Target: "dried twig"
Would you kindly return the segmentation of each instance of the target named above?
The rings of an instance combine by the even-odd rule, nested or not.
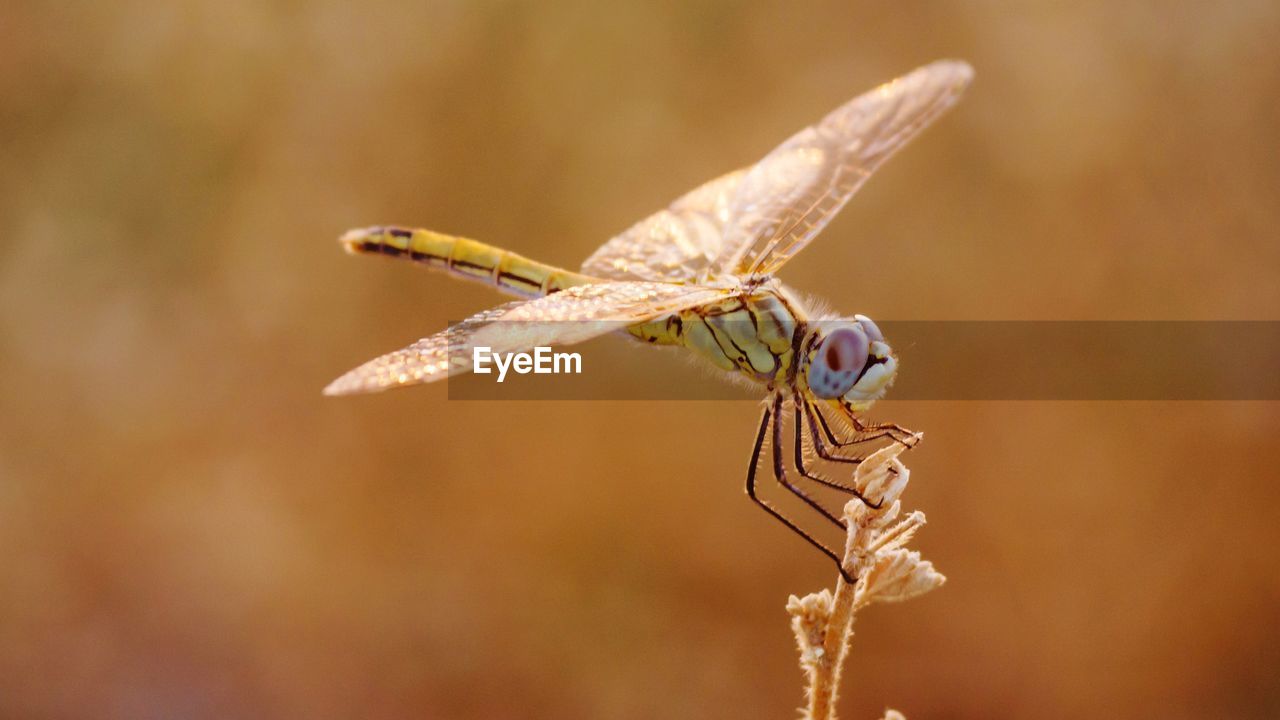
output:
[[[915,510],[899,520],[901,505],[899,498],[908,483],[909,471],[897,458],[906,446],[897,442],[871,455],[858,468],[853,481],[865,497],[881,500],[877,510],[855,499],[843,508],[848,531],[843,566],[856,581],[852,586],[838,577],[834,594],[827,588],[802,598],[791,596],[787,604],[800,652],[800,663],[807,676],[807,707],[803,716],[809,720],[834,720],[838,686],[848,647],[856,612],[872,602],[897,602],[920,595],[942,585],[945,579],[929,562],[921,559],[919,553],[903,547],[925,520],[924,514]],[[888,709],[885,720],[904,720],[901,714]]]

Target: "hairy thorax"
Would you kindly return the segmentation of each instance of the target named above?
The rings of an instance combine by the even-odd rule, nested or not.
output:
[[[778,286],[771,284],[749,288],[717,302],[676,313],[630,327],[629,332],[638,339],[652,344],[684,346],[703,359],[724,370],[739,373],[754,381],[768,385],[790,381],[799,342],[798,329],[802,334],[805,317],[804,310]]]

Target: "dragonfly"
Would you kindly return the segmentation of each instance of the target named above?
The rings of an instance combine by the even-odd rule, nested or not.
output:
[[[374,359],[342,375],[324,389],[326,395],[368,393],[440,380],[473,370],[473,347],[508,353],[579,343],[618,330],[645,344],[683,347],[722,371],[764,388],[766,395],[746,477],[746,494],[769,514],[834,561],[846,579],[852,581],[836,553],[759,492],[758,473],[767,440],[773,481],[840,528],[845,523],[802,486],[802,480],[843,492],[876,507],[854,485],[823,474],[859,464],[877,442],[912,445],[918,436],[895,424],[865,421],[865,413],[886,393],[898,370],[898,359],[875,322],[865,316],[840,317],[817,312],[776,278],[776,272],[814,240],[879,166],[956,103],[973,77],[972,67],[962,61],[944,60],[928,64],[860,95],[786,140],[754,165],[730,172],[698,187],[604,243],[575,271],[543,263],[483,242],[413,227],[377,226],[348,231],[339,241],[348,253],[397,257],[489,285],[520,299],[489,309],[406,347]]]

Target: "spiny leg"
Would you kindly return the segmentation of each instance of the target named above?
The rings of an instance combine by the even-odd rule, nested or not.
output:
[[[814,444],[815,450],[822,459],[833,462],[857,465],[864,461],[865,457],[849,457],[834,454],[827,446],[829,442],[835,449],[869,443],[886,436],[884,433],[843,442],[837,440],[826,419],[819,408],[806,398],[804,405],[807,410],[805,415]],[[826,437],[825,443],[819,431],[819,423],[821,423],[821,428]]]
[[[856,439],[843,441],[838,440],[831,429],[825,416],[816,405],[810,404],[811,409],[817,417],[829,442],[837,449],[867,443],[887,436],[911,449],[917,443],[914,433],[896,424],[890,423],[864,424],[850,408],[840,405],[855,433],[862,434]]]
[[[866,458],[839,456],[828,450],[819,431],[819,422],[828,442],[837,448],[848,447],[873,441],[885,437],[890,437],[910,448],[915,444],[915,436],[910,436],[910,442],[903,441],[887,432],[876,433],[869,436],[843,442],[837,440],[820,408],[806,398],[804,402],[805,417],[809,426],[813,445],[817,454],[823,459],[834,462],[856,465],[861,464]],[[859,492],[856,496],[874,510],[882,507],[883,499],[873,503]],[[851,417],[856,429],[863,427],[856,417]],[[888,426],[903,432],[910,432],[896,425]],[[890,472],[897,474],[895,469],[890,468]]]
[[[805,467],[803,456],[802,431],[802,425],[808,425],[810,429],[811,443],[821,458],[854,464],[861,463],[861,459],[834,457],[828,457],[826,449],[821,443],[821,439],[816,432],[816,426],[809,415],[807,402],[802,403],[798,395],[794,401],[794,409],[796,418],[794,447],[795,451],[795,462],[797,467],[805,477],[826,486],[855,495],[859,493],[856,487],[848,486],[841,483],[810,474]]]
[[[774,422],[773,426],[772,449],[774,476],[778,483],[841,529],[845,528],[843,521],[789,480],[787,476],[783,451],[783,431],[781,423],[783,410],[783,396],[779,393],[774,396],[773,403]]]
[[[804,405],[806,412],[804,413],[805,421],[809,428],[815,451],[822,459],[834,462],[856,465],[861,464],[865,458],[859,457],[846,457],[833,454],[825,444],[829,442],[836,447],[840,447],[825,419],[818,408],[806,399]],[[826,435],[825,443],[819,432],[818,422],[821,422],[821,426]],[[851,445],[857,442],[869,442],[869,439],[848,444]]]
[[[814,410],[829,443],[837,449],[869,443],[882,438],[890,436],[890,432],[886,430],[866,434],[851,440],[841,440],[837,439],[826,418],[819,407],[814,406]],[[860,433],[865,433],[860,424],[854,424],[857,420],[853,414],[849,412],[849,420],[855,432]]]
[[[746,491],[751,500],[795,533],[819,550],[836,564],[841,574],[847,582],[855,582],[844,569],[839,556],[783,515],[765,500],[757,495],[756,486],[756,474],[765,438],[771,426],[776,425],[774,417],[776,413],[772,408],[766,407],[763,413],[760,427],[756,438],[746,481]]]
[[[863,433],[877,431],[892,438],[896,442],[900,443],[910,450],[919,441],[915,433],[895,423],[876,423],[864,424],[851,409],[842,405],[842,409],[846,412],[850,423],[856,432]]]
[[[805,465],[802,438],[802,419],[810,426],[812,443],[821,458],[838,461],[849,462],[855,464],[862,461],[849,458],[843,458],[827,455],[816,427],[808,409],[807,401],[803,403],[797,395],[794,399],[795,419],[795,433],[794,442],[795,464],[801,475],[805,478],[852,495],[865,504],[875,509],[881,508],[881,503],[871,503],[858,488],[840,483],[809,472]]]

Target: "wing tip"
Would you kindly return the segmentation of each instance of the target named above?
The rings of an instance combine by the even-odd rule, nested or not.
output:
[[[965,60],[952,58],[938,60],[926,66],[927,69],[940,70],[952,76],[953,84],[957,89],[962,89],[972,82],[975,72],[972,66]]]
[[[322,395],[328,397],[334,397],[350,394],[354,391],[348,387],[350,384],[345,375],[336,379],[323,388]]]
[[[322,395],[328,397],[333,397],[376,392],[387,388],[379,384],[370,382],[367,376],[359,372],[361,368],[357,368],[340,376],[323,388]]]

